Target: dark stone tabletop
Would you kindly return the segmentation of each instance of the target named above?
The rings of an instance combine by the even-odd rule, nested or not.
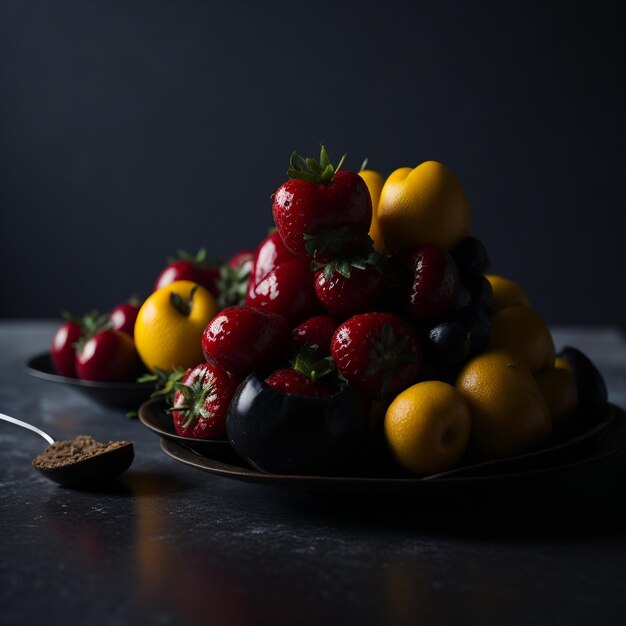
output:
[[[35,424],[59,440],[86,433],[101,441],[126,439],[134,441],[135,461],[117,482],[92,489],[69,489],[50,482],[31,467],[31,460],[48,445],[38,435],[0,421],[0,621],[3,625],[250,624],[384,624],[622,624],[626,610],[626,458],[621,452],[606,460],[536,484],[482,492],[385,497],[313,495],[236,481],[199,471],[167,457],[154,434],[122,411],[104,408],[72,388],[31,377],[24,368],[28,357],[48,349],[55,322],[5,321],[0,324],[0,411]],[[574,345],[587,352],[606,377],[612,403],[626,408],[626,338],[613,328],[558,328],[553,330],[557,345]]]

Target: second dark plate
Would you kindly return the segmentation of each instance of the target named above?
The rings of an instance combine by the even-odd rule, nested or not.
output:
[[[282,475],[260,472],[249,467],[230,450],[223,448],[211,454],[195,451],[171,438],[162,438],[161,447],[166,454],[178,461],[192,467],[221,477],[308,493],[356,495],[434,494],[488,492],[495,488],[509,488],[515,485],[531,485],[548,477],[562,474],[608,458],[626,448],[626,412],[612,405],[609,409],[610,416],[587,439],[588,446],[581,446],[579,440],[574,446],[575,453],[570,457],[556,455],[548,462],[547,450],[524,456],[532,456],[531,463],[524,468],[520,463],[522,457],[496,462],[486,472],[488,464],[482,464],[482,471],[472,474],[479,466],[461,468],[440,474],[426,477],[329,476]],[[539,463],[537,457],[543,453],[543,462]],[[518,467],[511,465],[514,460]]]
[[[203,440],[186,437],[177,434],[174,429],[171,416],[166,413],[167,404],[161,399],[155,398],[145,402],[139,407],[138,416],[141,423],[163,439],[170,440],[202,454],[210,455],[217,452],[232,451],[230,444],[227,440]]]
[[[66,386],[79,392],[101,405],[113,408],[129,410],[136,410],[145,401],[149,398],[154,389],[152,383],[90,381],[58,375],[54,370],[49,351],[32,357],[26,363],[26,369],[29,374],[37,378]]]

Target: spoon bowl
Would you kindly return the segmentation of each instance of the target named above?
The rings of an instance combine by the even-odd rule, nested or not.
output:
[[[87,436],[77,437],[69,442],[56,441],[47,433],[33,425],[13,417],[0,413],[0,419],[32,431],[44,438],[51,445],[33,460],[33,466],[47,478],[59,484],[66,486],[84,486],[113,479],[121,474],[129,468],[134,458],[134,447],[132,442],[111,442],[107,444],[99,444]],[[60,443],[70,444],[69,449],[70,453],[59,454]],[[89,446],[89,450],[86,454],[81,445]]]
[[[125,442],[119,447],[97,454],[84,459],[55,467],[35,466],[37,470],[47,478],[63,486],[82,486],[110,480],[124,473],[132,464],[134,457],[134,447],[132,442]]]

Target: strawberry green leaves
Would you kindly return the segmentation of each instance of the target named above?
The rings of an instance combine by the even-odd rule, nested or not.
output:
[[[336,167],[331,164],[328,154],[324,145],[321,145],[319,161],[312,158],[304,158],[295,151],[292,152],[289,162],[289,167],[287,171],[288,178],[301,180],[309,182],[329,182],[344,163],[347,154],[343,155]]]

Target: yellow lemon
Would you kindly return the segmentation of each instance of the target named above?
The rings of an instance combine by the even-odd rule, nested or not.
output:
[[[578,404],[578,393],[574,378],[570,370],[565,368],[556,368],[536,373],[535,379],[543,396],[547,403],[551,415],[554,428],[560,428],[567,425],[574,416],[575,416]]]
[[[519,285],[513,281],[498,275],[489,274],[485,276],[493,288],[494,300],[492,311],[496,312],[514,305],[521,305],[530,306],[530,301],[527,295]]]
[[[214,298],[207,289],[191,281],[182,280],[174,282],[152,293],[141,306],[136,319],[134,333],[136,347],[143,362],[150,371],[158,369],[168,372],[176,368],[187,369],[205,361],[201,346],[201,338],[205,328],[218,311],[218,307]]]
[[[551,333],[542,318],[532,309],[526,306],[511,306],[492,315],[490,319],[491,327],[487,350],[505,350],[524,363],[534,373],[546,369],[552,369],[555,358],[555,349]]]
[[[463,188],[450,170],[444,165],[435,161],[426,161],[414,169],[407,167],[397,169],[387,178],[381,192],[377,214],[380,227],[387,247],[394,251],[407,249],[422,244],[433,244],[451,249],[469,234],[471,217],[468,202]]]
[[[374,243],[374,248],[381,253],[385,253],[385,245],[378,221],[378,208],[379,200],[384,181],[381,174],[373,170],[363,170],[358,173],[366,184],[370,193],[372,204],[372,221],[369,234]]]
[[[469,409],[461,394],[451,385],[438,381],[425,381],[416,384],[403,391],[392,402],[385,413],[384,427],[387,443],[397,462],[408,471],[419,474],[431,474],[453,468],[461,458],[466,450],[471,424]]]
[[[552,431],[552,422],[547,404],[533,376],[527,366],[511,354],[501,351],[489,351],[481,354],[468,362],[461,370],[455,385],[468,402],[472,423],[470,447],[477,456],[487,460],[517,455],[540,447],[548,441]]]

